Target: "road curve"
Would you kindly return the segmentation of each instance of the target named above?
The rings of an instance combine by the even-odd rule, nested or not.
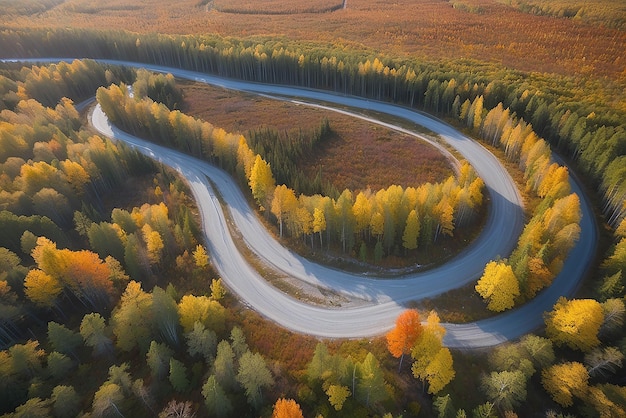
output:
[[[402,107],[353,97],[340,96],[325,92],[282,86],[275,86],[224,79],[179,69],[120,61],[100,60],[107,63],[140,67],[159,72],[169,72],[178,77],[252,93],[293,97],[376,111],[405,119],[434,131],[468,160],[483,179],[491,198],[488,220],[482,233],[467,250],[439,268],[393,280],[378,280],[350,274],[315,264],[290,252],[273,239],[258,221],[239,189],[226,173],[197,159],[134,137],[112,127],[100,109],[96,108],[91,116],[92,124],[104,135],[128,142],[146,154],[178,170],[188,181],[198,203],[212,260],[225,282],[248,305],[270,319],[294,331],[330,338],[363,337],[378,335],[391,328],[397,315],[403,310],[406,302],[432,296],[475,281],[488,261],[499,256],[508,256],[522,228],[523,216],[520,196],[508,174],[494,156],[479,144],[438,120]],[[530,332],[542,324],[543,312],[550,309],[559,296],[571,296],[584,276],[593,259],[597,234],[591,207],[576,181],[572,181],[572,190],[580,195],[583,215],[580,240],[566,260],[563,270],[550,287],[522,307],[483,321],[467,324],[445,324],[448,331],[443,342],[448,346],[469,348],[491,346]],[[218,189],[248,246],[271,265],[293,277],[366,301],[361,307],[337,309],[312,306],[296,300],[273,288],[240,255],[229,233],[224,215],[207,176]]]

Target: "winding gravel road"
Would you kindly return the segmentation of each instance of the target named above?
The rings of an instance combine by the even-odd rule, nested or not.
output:
[[[176,169],[187,179],[198,204],[212,261],[224,281],[247,305],[279,324],[294,331],[328,338],[365,337],[378,335],[390,329],[407,302],[433,296],[475,281],[481,274],[486,263],[499,256],[506,257],[514,246],[523,226],[524,218],[520,196],[511,178],[496,158],[482,146],[441,121],[405,108],[385,103],[312,90],[231,80],[179,69],[122,61],[98,60],[111,64],[145,68],[152,71],[171,73],[177,77],[256,94],[313,101],[388,114],[425,127],[434,132],[466,158],[483,179],[491,200],[487,223],[481,234],[466,250],[444,265],[434,269],[393,279],[380,279],[347,273],[310,262],[286,249],[266,231],[229,175],[214,166],[179,152],[139,139],[121,131],[110,124],[98,105],[89,116],[92,124],[103,135],[127,142],[149,156]],[[495,345],[531,332],[542,324],[544,311],[550,310],[559,296],[572,296],[594,260],[597,237],[596,227],[591,206],[574,179],[571,189],[580,195],[583,215],[580,240],[567,258],[563,270],[550,287],[522,307],[483,321],[466,324],[444,324],[447,330],[444,342],[449,347],[474,348]],[[286,275],[363,301],[358,307],[332,308],[313,306],[294,299],[273,287],[250,266],[239,252],[229,232],[225,216],[212,187],[217,188],[235,224],[244,238],[246,245],[267,263]],[[30,61],[53,62],[61,59],[39,59]],[[370,118],[365,118],[375,123],[383,123]],[[399,130],[403,128],[384,124]]]

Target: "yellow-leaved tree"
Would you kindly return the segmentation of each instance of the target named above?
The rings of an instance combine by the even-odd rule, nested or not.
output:
[[[284,218],[294,211],[297,207],[298,203],[294,190],[284,185],[279,185],[274,189],[271,207],[271,211],[276,217],[279,222],[279,235],[282,239],[283,233]]]
[[[414,208],[407,217],[405,229],[402,237],[403,243],[403,247],[408,250],[412,250],[417,248],[418,244],[418,240],[420,231],[420,222],[417,213]]]
[[[443,338],[445,334],[445,328],[441,325],[438,315],[433,310],[429,315],[426,323],[411,352],[414,362],[412,366],[412,370],[414,377],[429,385],[428,389],[428,393],[435,394],[442,390],[448,383],[454,379],[455,373],[452,356],[449,349],[443,346]]]
[[[249,180],[249,184],[253,196],[263,211],[268,206],[273,192],[275,188],[275,181],[269,164],[258,155],[257,155],[251,170]]]
[[[590,351],[601,343],[598,338],[598,333],[603,322],[604,318],[604,312],[600,303],[592,299],[577,299],[569,301],[565,298],[561,297],[554,306],[553,310],[546,316],[545,320],[547,336],[558,345],[566,345],[573,349],[577,349],[586,352]]]
[[[364,192],[359,192],[357,195],[354,203],[352,209],[355,221],[355,233],[360,234],[364,232],[369,226],[372,214],[372,202]]]
[[[518,281],[510,265],[503,262],[492,261],[486,265],[483,275],[478,281],[475,287],[476,291],[488,302],[488,309],[492,311],[499,312],[509,309],[514,306],[515,299],[520,293]]]
[[[158,231],[152,229],[149,224],[146,223],[142,228],[143,236],[146,246],[149,261],[152,265],[156,265],[161,261],[161,257],[164,247],[164,243],[161,236]]]
[[[203,324],[207,328],[219,333],[224,329],[225,323],[225,308],[217,301],[204,296],[185,295],[181,299],[178,305],[179,317],[180,323],[186,334],[192,331],[196,322]]]
[[[453,367],[453,356],[448,348],[442,347],[435,355],[425,370],[426,379],[429,384],[428,393],[435,394],[441,391],[455,376],[455,371]]]
[[[202,245],[198,244],[192,254],[193,256],[196,267],[200,268],[200,269],[204,268],[208,265],[209,259],[208,255],[205,249]]]
[[[63,288],[59,280],[38,269],[34,269],[29,271],[24,280],[25,294],[29,299],[38,305],[49,308],[55,305],[57,297],[61,292]]]
[[[346,400],[351,394],[351,392],[347,386],[341,385],[330,385],[326,391],[330,403],[338,412],[342,409],[344,404]]]
[[[546,369],[542,373],[542,384],[554,401],[565,407],[573,405],[573,397],[583,398],[588,390],[588,374],[587,370],[583,364],[576,362],[565,363],[554,365]]]

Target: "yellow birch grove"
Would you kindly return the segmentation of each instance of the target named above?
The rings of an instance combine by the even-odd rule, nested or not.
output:
[[[542,200],[531,219],[526,225],[516,248],[509,258],[509,262],[517,279],[521,296],[517,301],[523,301],[533,297],[543,288],[550,285],[553,279],[560,271],[567,255],[578,239],[580,232],[580,203],[577,195],[571,194],[568,169],[553,161],[550,145],[535,132],[532,125],[523,119],[511,115],[511,111],[500,104],[487,112],[480,129],[475,125],[474,127],[483,137],[494,145],[499,144],[504,151],[508,160],[516,162],[523,171],[528,191],[536,194]],[[469,120],[470,116],[466,110],[465,117]],[[527,90],[524,95],[532,94]]]

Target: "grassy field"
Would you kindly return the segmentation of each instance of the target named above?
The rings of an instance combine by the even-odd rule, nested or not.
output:
[[[323,152],[318,155],[311,155],[298,162],[298,168],[314,177],[320,169],[325,179],[330,180],[337,190],[362,190],[368,187],[375,191],[396,184],[404,187],[417,186],[426,182],[440,182],[453,174],[450,162],[434,147],[411,136],[340,114],[268,99],[247,96],[242,93],[230,92],[204,85],[187,83],[183,88],[185,99],[184,111],[229,131],[245,134],[250,130],[263,127],[270,127],[280,132],[301,129],[305,131],[316,128],[324,117],[328,117],[333,133],[332,138],[326,142]]]

